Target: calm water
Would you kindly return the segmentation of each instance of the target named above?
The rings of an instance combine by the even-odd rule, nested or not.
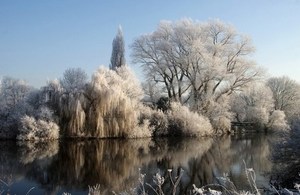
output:
[[[145,173],[147,182],[152,183],[153,176],[158,172],[165,176],[168,174],[168,169],[173,169],[172,173],[174,177],[183,169],[183,176],[179,187],[182,194],[190,192],[192,184],[199,186],[220,182],[219,177],[227,173],[238,189],[249,189],[245,173],[245,166],[243,161],[256,172],[257,183],[259,187],[268,186],[269,182],[268,174],[272,169],[272,164],[270,158],[270,142],[275,138],[262,134],[255,134],[251,136],[237,137],[229,136],[218,138],[190,139],[160,139],[154,141],[150,139],[124,140],[96,140],[74,141],[57,141],[46,143],[17,143],[10,141],[0,141],[0,194],[21,194],[25,194],[34,186],[30,194],[60,194],[67,192],[74,194],[87,194],[88,185],[100,184],[102,194],[112,194],[112,191],[118,192],[127,191],[138,186],[139,168],[141,173]]]

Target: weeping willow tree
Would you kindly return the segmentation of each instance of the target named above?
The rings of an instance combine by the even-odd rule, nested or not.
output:
[[[84,136],[83,131],[85,120],[85,113],[82,107],[82,102],[84,102],[84,98],[80,98],[75,96],[65,96],[63,95],[60,100],[59,102],[60,112],[61,117],[60,118],[60,124],[64,130],[63,132],[65,136]]]
[[[93,76],[90,85],[90,94],[88,95],[90,98],[90,106],[87,107],[87,119],[88,117],[87,125],[91,130],[87,133],[91,136],[102,137],[126,137],[130,136],[130,132],[135,128],[138,123],[138,114],[137,108],[140,104],[139,101],[142,96],[142,90],[134,79],[133,75],[127,75],[131,74],[127,67],[122,67],[114,71],[103,68],[98,69]]]
[[[52,96],[54,101],[53,105],[55,106],[60,119],[60,124],[64,136],[71,137],[85,136],[90,137],[98,137],[102,138],[107,137],[147,137],[151,136],[150,130],[147,128],[142,128],[148,123],[141,123],[139,119],[140,117],[140,111],[143,110],[143,106],[140,101],[143,95],[141,87],[128,67],[123,66],[114,70],[112,70],[102,67],[93,74],[91,81],[81,86],[80,90],[76,88],[74,92],[64,89],[60,91],[56,91],[59,95],[59,102],[56,98],[57,94]]]

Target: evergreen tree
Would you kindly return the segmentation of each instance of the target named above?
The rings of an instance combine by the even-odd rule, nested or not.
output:
[[[114,70],[119,67],[120,67],[126,63],[125,58],[125,52],[124,41],[123,34],[121,26],[119,26],[117,34],[114,39],[112,45],[112,49],[111,60],[110,69]]]

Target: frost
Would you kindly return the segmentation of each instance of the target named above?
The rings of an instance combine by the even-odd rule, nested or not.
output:
[[[268,129],[276,131],[280,131],[289,129],[288,123],[285,119],[285,115],[283,111],[278,110],[274,110],[275,105],[274,104],[274,100],[272,97],[272,92],[269,87],[260,82],[255,85],[242,92],[236,94],[232,100],[231,105],[232,103],[231,109],[235,115],[235,120],[243,122],[253,122],[256,126],[256,128],[260,129],[264,129],[268,128]]]
[[[218,20],[213,20],[206,22],[199,22],[188,19],[185,19],[174,22],[162,21],[154,32],[138,37],[131,46],[133,51],[133,62],[140,64],[143,68],[148,81],[146,86],[148,98],[154,102],[160,96],[166,96],[172,101],[178,102],[189,107],[192,110],[204,116],[207,116],[217,133],[222,133],[230,131],[231,114],[229,111],[228,100],[233,93],[242,90],[262,76],[262,71],[249,56],[253,53],[254,49],[249,38],[241,34],[237,33],[233,26],[229,25]]]
[[[32,117],[25,115],[25,116],[21,118],[21,127],[19,131],[19,133],[17,137],[18,140],[42,140],[40,141],[47,140],[51,140],[58,139],[59,137],[59,128],[57,124],[51,121],[48,122],[40,119],[38,120]]]
[[[45,92],[49,98],[47,102],[57,115],[63,136],[80,137],[84,136],[91,137],[128,137],[132,138],[139,137],[148,137],[152,135],[148,128],[149,122],[145,121],[142,123],[139,122],[142,111],[144,107],[140,101],[143,96],[143,92],[139,83],[131,71],[126,65],[112,70],[101,67],[93,74],[91,81],[83,85],[83,73],[74,74],[79,75],[72,79],[72,74],[66,74],[71,71],[65,73],[64,78],[61,82],[61,87],[53,82],[49,84]],[[76,83],[80,82],[80,90],[72,87],[71,91],[69,86],[73,86],[74,81]],[[64,84],[67,80],[68,85]],[[79,81],[76,80],[79,76]]]
[[[195,112],[190,111],[187,107],[183,106],[179,103],[172,103],[171,106],[171,111],[169,114],[170,121],[171,125],[170,130],[169,130],[172,135],[174,130],[176,135],[178,132],[175,131],[179,131],[179,134],[182,134],[186,136],[203,136],[210,135],[213,133],[213,129],[209,121],[206,117],[200,115]]]
[[[269,118],[268,127],[269,128],[275,131],[285,131],[290,129],[288,124],[285,118],[285,114],[284,111],[278,110],[274,110],[270,116]]]

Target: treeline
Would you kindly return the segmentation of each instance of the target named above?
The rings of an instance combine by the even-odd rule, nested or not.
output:
[[[56,139],[60,137],[124,137],[129,138],[159,136],[202,136],[227,133],[231,131],[231,121],[255,123],[258,130],[289,130],[289,125],[297,121],[300,111],[300,85],[287,77],[276,77],[265,80],[263,72],[251,59],[253,48],[249,38],[237,33],[233,27],[219,21],[211,21],[203,23],[186,20],[175,22],[162,22],[154,32],[138,37],[131,46],[132,50],[132,60],[143,67],[146,78],[146,82],[141,85],[125,63],[123,34],[120,27],[114,40],[110,68],[100,67],[89,80],[87,75],[81,68],[71,68],[66,70],[61,79],[48,82],[47,85],[38,90],[29,86],[23,81],[5,76],[1,81],[0,102],[0,137],[5,138],[16,138],[21,140],[50,139]]]

